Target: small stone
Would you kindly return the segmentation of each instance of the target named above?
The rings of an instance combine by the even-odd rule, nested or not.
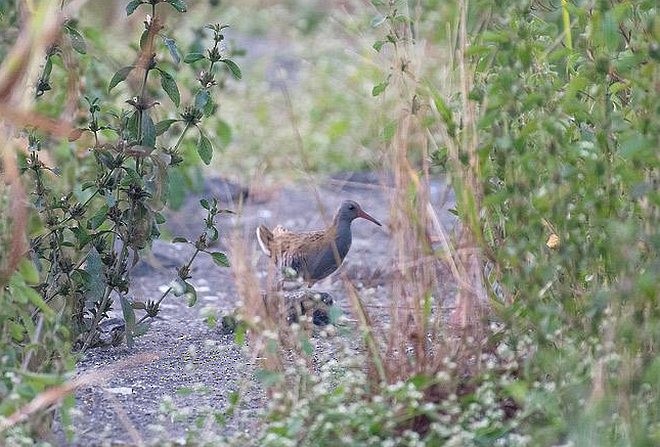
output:
[[[102,388],[107,392],[112,394],[125,395],[129,395],[133,394],[133,389],[129,387],[115,387],[113,388]]]

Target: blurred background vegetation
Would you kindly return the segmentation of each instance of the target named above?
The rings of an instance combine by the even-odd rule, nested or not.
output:
[[[302,419],[309,428],[305,445],[333,445],[340,433],[349,436],[343,445],[413,445],[424,436],[429,445],[656,445],[660,443],[658,342],[660,338],[658,205],[660,24],[655,1],[564,1],[458,2],[248,0],[188,2],[187,14],[159,6],[167,25],[162,33],[175,40],[182,57],[205,47],[202,27],[209,22],[230,24],[223,50],[242,67],[242,80],[235,79],[228,70],[218,71],[217,109],[201,122],[216,151],[210,167],[199,164],[197,137],[182,140],[183,166],[169,172],[170,204],[180,204],[185,189],[199,187],[201,175],[216,174],[252,186],[272,185],[344,170],[378,170],[410,177],[393,199],[410,223],[404,250],[428,253],[422,233],[435,230],[425,210],[425,172],[448,174],[457,195],[456,211],[466,232],[453,245],[471,249],[469,256],[459,253],[453,261],[466,267],[462,279],[471,284],[473,259],[486,289],[491,325],[481,320],[473,351],[451,359],[393,373],[357,375],[343,382],[334,375],[335,392],[330,394],[311,376],[306,400],[284,394],[264,420],[261,445],[283,445],[298,438]],[[35,291],[40,274],[30,262],[2,258],[3,273],[2,298],[11,304],[1,310],[0,415],[7,417],[51,385],[64,383],[74,364],[68,316],[53,312]],[[103,98],[102,113],[118,113],[130,88],[123,83],[108,93],[108,81],[137,51],[145,11],[126,17],[126,2],[90,2],[76,12],[67,32],[73,50],[53,59],[48,92],[33,105],[36,111],[50,117],[72,116],[73,127],[84,125],[88,118],[83,96]],[[74,142],[52,136],[44,140],[50,164],[62,174],[52,187],[59,192],[75,191],[89,171],[90,134]],[[173,74],[181,92],[181,104],[194,103],[199,64],[176,64],[161,44],[157,60]],[[20,2],[0,1],[0,60],[8,56],[20,30]],[[21,192],[0,184],[0,252],[11,253],[13,223],[8,211]],[[178,116],[167,96],[156,83],[147,88],[164,105],[153,110],[155,122]],[[43,436],[48,426],[35,416],[24,427],[28,436]],[[158,140],[163,147],[174,146],[182,123],[177,123]],[[473,293],[467,287],[459,299],[482,305],[485,292]],[[429,293],[424,282],[414,297],[389,297],[418,300]],[[361,366],[383,360],[371,350]],[[417,337],[426,338],[428,325],[420,323]],[[4,156],[22,151],[8,145]],[[339,405],[348,412],[344,417],[334,412]],[[437,318],[423,313],[418,321]]]
[[[370,90],[380,81],[381,67],[373,61],[371,15],[349,13],[354,5],[321,1],[294,2],[247,1],[243,2],[193,2],[181,22],[175,17],[176,11],[163,11],[169,24],[168,33],[175,37],[183,51],[197,51],[203,43],[202,27],[208,22],[230,24],[225,43],[226,51],[235,55],[243,70],[243,78],[240,82],[223,76],[219,82],[225,91],[218,105],[220,114],[206,128],[223,155],[216,157],[210,171],[246,184],[253,180],[290,181],[310,173],[379,168],[386,114],[375,109]],[[94,53],[107,59],[105,64],[91,64],[84,69],[100,82],[89,93],[102,94],[107,71],[120,68],[127,47],[104,38],[104,31],[110,27],[122,32],[126,42],[135,42],[139,35],[142,17],[134,16],[127,22],[121,4],[93,4],[81,9],[80,22],[86,37],[94,43]],[[178,67],[189,72],[198,69],[196,65]],[[187,150],[194,152],[194,140],[190,140]],[[345,14],[338,16],[333,12],[343,10]],[[302,139],[299,145],[297,131]]]

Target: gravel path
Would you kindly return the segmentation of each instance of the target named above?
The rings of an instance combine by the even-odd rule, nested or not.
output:
[[[204,320],[211,313],[222,315],[231,312],[236,306],[237,297],[231,270],[218,268],[206,255],[193,263],[192,280],[198,291],[198,303],[191,309],[178,297],[166,297],[159,317],[146,335],[138,338],[132,350],[125,346],[92,350],[77,365],[78,374],[107,370],[129,360],[130,365],[122,366],[104,382],[78,390],[73,418],[74,441],[67,441],[61,431],[58,436],[59,445],[134,445],[162,439],[184,442],[187,437],[200,435],[186,431],[207,416],[223,419],[233,393],[240,393],[241,399],[232,417],[226,417],[225,434],[254,433],[258,425],[258,413],[265,403],[265,394],[254,377],[255,367],[246,348],[237,346],[231,336],[222,336],[218,327],[210,328]],[[387,226],[389,207],[386,191],[378,184],[383,181],[375,174],[347,174],[323,180],[318,186],[297,185],[246,199],[237,216],[219,218],[219,226],[225,235],[238,228],[249,237],[259,223],[281,224],[292,229],[321,229],[343,199],[355,199],[368,212],[384,224],[383,230],[363,220],[353,222],[353,245],[342,267],[360,290],[366,305],[376,311],[387,306],[382,300],[387,294],[387,274],[391,258]],[[155,299],[175,276],[174,269],[187,258],[189,251],[185,246],[158,241],[148,261],[140,261],[133,273],[133,292],[136,299]],[[173,236],[193,238],[202,227],[203,213],[197,198],[191,196],[183,210],[171,214],[167,225]],[[432,201],[443,223],[449,227],[454,225],[453,216],[445,210],[455,202],[439,178],[432,185]],[[341,281],[333,276],[316,285],[315,289],[332,293],[336,304],[346,312],[350,312]],[[226,198],[239,192],[219,179],[208,179],[205,192]],[[254,262],[262,272],[266,270],[266,260],[259,253],[253,237]],[[317,193],[323,202],[323,209],[316,202]]]

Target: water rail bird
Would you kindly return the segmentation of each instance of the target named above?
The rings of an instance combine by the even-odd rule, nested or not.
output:
[[[322,230],[307,232],[292,232],[280,226],[275,227],[272,231],[262,224],[256,230],[258,242],[263,252],[274,261],[280,270],[292,269],[310,287],[315,283],[325,278],[338,269],[349,251],[352,242],[351,223],[357,218],[364,218],[382,227],[381,223],[364,211],[357,202],[350,200],[344,200],[338,210],[330,226]]]

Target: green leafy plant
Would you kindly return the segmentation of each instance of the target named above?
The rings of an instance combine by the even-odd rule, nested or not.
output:
[[[658,339],[658,168],[657,49],[658,19],[654,2],[573,4],[569,2],[460,2],[453,6],[429,1],[410,9],[407,1],[373,1],[379,15],[371,25],[382,31],[372,49],[387,57],[387,69],[370,93],[381,98],[396,94],[399,113],[390,130],[396,182],[409,176],[411,181],[398,183],[391,196],[402,195],[389,227],[395,234],[397,223],[410,229],[402,259],[437,256],[423,236],[438,230],[424,208],[428,171],[439,170],[450,176],[456,195],[455,214],[467,236],[443,247],[441,259],[475,262],[455,263],[461,288],[487,290],[490,325],[468,306],[457,312],[477,320],[460,328],[458,345],[450,342],[456,328],[447,328],[445,341],[434,338],[435,321],[429,317],[432,300],[424,293],[425,275],[396,278],[404,283],[392,298],[399,304],[412,295],[410,326],[421,326],[416,343],[395,327],[391,336],[397,343],[383,357],[368,337],[378,329],[360,320],[367,356],[358,364],[372,373],[342,380],[346,372],[320,379],[307,371],[289,372],[295,379],[271,370],[265,385],[284,380],[310,385],[277,395],[259,445],[417,445],[421,444],[500,445],[655,445],[658,441],[657,343]],[[447,70],[421,68],[412,48],[424,39],[430,53],[447,55]],[[428,361],[452,346],[464,354],[442,362]],[[391,380],[411,394],[393,397]],[[431,29],[447,30],[446,35],[429,33]],[[421,145],[421,162],[412,158]],[[466,265],[471,275],[460,276]]]
[[[649,391],[658,369],[654,347],[657,343],[657,245],[658,197],[652,186],[657,180],[658,116],[652,93],[657,73],[657,56],[652,37],[658,33],[654,6],[648,2],[596,3],[593,8],[522,1],[488,8],[482,15],[471,9],[483,25],[457,63],[470,75],[468,87],[459,98],[431,87],[431,96],[449,151],[438,150],[437,157],[451,170],[458,195],[458,216],[472,229],[488,260],[495,309],[509,329],[511,344],[532,334],[535,348],[525,357],[525,373],[518,378],[516,400],[530,416],[524,429],[538,445],[553,444],[568,439],[575,443],[650,445],[658,440],[654,427],[658,394]],[[472,134],[478,143],[475,152],[466,151],[465,138]],[[476,134],[467,127],[466,123],[476,123]]]
[[[190,304],[194,304],[194,289],[189,282],[190,265],[199,251],[206,250],[208,242],[218,238],[214,220],[218,212],[216,203],[202,202],[209,212],[206,222],[208,233],[204,233],[195,244],[196,250],[189,262],[178,271],[179,281],[157,301],[146,303],[133,302],[126,297],[130,284],[130,266],[138,261],[140,251],[150,246],[152,241],[160,235],[159,226],[166,221],[161,212],[167,201],[167,173],[183,161],[178,148],[189,129],[196,126],[200,135],[198,149],[201,159],[208,163],[213,154],[211,145],[199,126],[203,114],[214,113],[209,88],[214,85],[213,74],[204,75],[203,86],[196,95],[194,104],[185,108],[180,119],[167,119],[155,123],[152,114],[159,102],[146,93],[149,79],[159,76],[161,89],[177,107],[180,102],[180,93],[173,76],[158,64],[154,50],[155,38],[162,28],[157,14],[147,18],[136,64],[122,68],[115,73],[108,86],[108,92],[125,81],[133,71],[139,74],[138,94],[125,102],[132,108],[109,116],[110,120],[104,123],[100,98],[86,98],[89,115],[87,127],[78,129],[71,138],[76,140],[86,133],[92,133],[94,142],[91,148],[94,164],[89,169],[96,177],[82,182],[78,194],[69,193],[56,199],[45,180],[45,173],[52,170],[42,162],[39,156],[41,142],[31,133],[29,153],[23,170],[33,173],[35,183],[35,204],[45,224],[44,232],[31,239],[34,256],[45,276],[40,287],[46,304],[61,298],[71,318],[73,333],[82,335],[81,350],[87,349],[94,340],[98,325],[107,315],[114,293],[118,293],[126,324],[127,342],[132,345],[134,336],[143,334],[148,328],[147,317],[154,317],[158,312],[160,303],[171,290],[176,295],[188,295]],[[185,124],[173,146],[165,149],[157,145],[157,138],[179,121]],[[215,252],[213,258],[226,265],[226,256]],[[146,315],[136,322],[135,309],[143,310]],[[168,52],[176,55],[176,48],[168,38]],[[215,42],[221,41],[218,32],[223,27],[216,27]],[[114,141],[103,138],[108,133],[116,136]],[[151,2],[153,14],[157,2]]]
[[[179,113],[179,118],[156,119],[164,113],[172,115],[188,95],[180,91],[177,80],[180,54],[174,39],[163,34],[163,22],[156,6],[164,2],[180,13],[187,11],[185,3],[177,0],[130,2],[126,9],[129,16],[141,5],[150,6],[151,14],[146,17],[134,64],[121,68],[111,77],[106,89],[83,98],[87,115],[55,152],[55,140],[38,128],[27,128],[22,133],[27,143],[26,153],[18,153],[19,167],[30,194],[33,213],[27,222],[15,221],[3,212],[0,221],[0,248],[14,250],[9,238],[15,225],[25,225],[29,238],[29,252],[16,271],[5,277],[4,255],[2,259],[3,282],[0,286],[0,297],[9,304],[0,315],[2,358],[0,365],[0,415],[8,416],[48,386],[63,382],[62,373],[73,368],[72,350],[84,351],[98,344],[98,326],[106,319],[115,299],[120,304],[125,322],[125,337],[129,346],[149,329],[150,321],[159,313],[161,301],[171,295],[187,298],[190,306],[196,303],[196,291],[189,281],[192,263],[200,253],[207,253],[219,267],[230,265],[225,253],[208,248],[218,239],[217,215],[230,211],[220,209],[216,199],[202,200],[201,205],[207,212],[202,233],[192,243],[176,237],[175,242],[191,243],[195,250],[177,271],[177,277],[159,298],[143,302],[131,298],[131,268],[161,235],[160,227],[165,221],[163,211],[168,201],[170,175],[178,170],[188,156],[179,149],[190,129],[197,128],[199,157],[208,165],[213,155],[213,148],[201,125],[203,119],[217,113],[211,89],[215,86],[214,64],[220,62],[240,79],[240,69],[231,59],[224,57],[211,61],[209,71],[198,79],[202,84],[191,103]],[[44,65],[35,84],[37,106],[46,111],[59,110],[60,102],[47,103],[53,92],[59,92],[62,76],[75,76],[69,61],[64,63],[64,73],[53,69],[62,66],[58,58],[67,61],[72,48],[83,61],[90,46],[77,22],[70,20],[63,23],[62,34],[46,51]],[[132,94],[118,109],[113,93],[125,85]],[[215,55],[225,26],[209,26],[214,32]],[[8,209],[9,192],[2,188],[0,196],[3,211]],[[72,157],[52,157],[65,146]],[[162,49],[169,55],[171,62],[158,57]],[[38,425],[36,416],[27,431]],[[166,96],[170,102],[161,103],[161,96]]]

